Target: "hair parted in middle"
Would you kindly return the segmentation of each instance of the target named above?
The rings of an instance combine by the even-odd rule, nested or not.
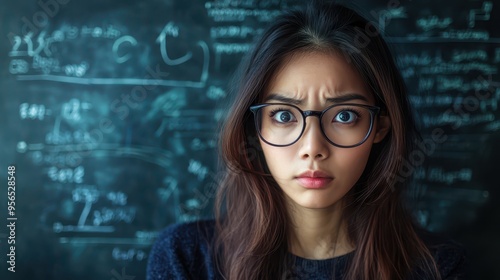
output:
[[[345,279],[405,279],[416,265],[424,266],[438,278],[437,268],[429,251],[416,233],[416,227],[408,210],[404,205],[404,189],[408,180],[395,180],[403,161],[413,149],[417,133],[404,81],[385,42],[375,26],[351,9],[335,3],[312,1],[306,9],[286,12],[274,19],[256,43],[253,50],[242,63],[234,100],[225,120],[220,138],[220,156],[227,169],[219,189],[216,201],[217,238],[214,250],[217,250],[217,265],[227,279],[282,279],[291,265],[288,240],[290,221],[283,192],[268,171],[249,107],[262,101],[266,90],[275,75],[295,54],[317,52],[339,55],[355,68],[375,97],[376,105],[382,108],[382,114],[390,118],[391,130],[382,141],[373,146],[367,165],[360,179],[344,198],[343,218],[347,221],[349,237],[356,249]]]

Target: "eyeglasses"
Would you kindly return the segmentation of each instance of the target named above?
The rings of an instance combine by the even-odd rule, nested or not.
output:
[[[309,116],[315,116],[319,118],[321,131],[330,144],[335,146],[345,148],[349,148],[358,146],[365,142],[372,130],[375,116],[380,112],[380,107],[358,104],[338,104],[330,106],[322,111],[303,111],[299,108],[293,105],[282,103],[267,103],[255,105],[250,107],[250,111],[254,114],[254,118],[257,131],[261,139],[268,144],[279,147],[283,147],[291,145],[298,141],[304,132],[306,124],[306,118]]]

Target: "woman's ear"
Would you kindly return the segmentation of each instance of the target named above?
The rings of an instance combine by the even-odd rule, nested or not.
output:
[[[374,143],[378,143],[382,141],[391,129],[391,121],[388,115],[380,115],[378,118],[376,127],[375,136],[373,142]]]

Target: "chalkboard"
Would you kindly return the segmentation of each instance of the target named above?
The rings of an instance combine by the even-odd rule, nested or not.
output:
[[[299,0],[131,1],[22,0],[3,3],[0,12],[0,140],[1,216],[0,255],[1,279],[144,279],[149,250],[160,230],[170,224],[211,216],[217,177],[217,124],[224,115],[229,81],[243,55],[248,52],[254,39],[282,9],[304,4]],[[427,229],[448,234],[464,244],[469,252],[470,271],[479,279],[500,278],[499,272],[493,270],[493,257],[499,249],[498,189],[500,124],[498,105],[500,94],[499,66],[500,62],[500,3],[491,1],[377,1],[359,0],[350,4],[377,24],[390,45],[407,84],[423,138],[407,163],[405,172],[414,176],[410,195],[419,199],[414,213]],[[15,193],[8,194],[8,183],[15,181]],[[16,273],[7,271],[14,256]],[[15,201],[15,208],[7,209],[10,201]],[[14,255],[9,243],[15,239]],[[13,223],[16,230],[6,227]]]

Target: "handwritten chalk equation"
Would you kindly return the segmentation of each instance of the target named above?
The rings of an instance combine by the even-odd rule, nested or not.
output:
[[[23,36],[13,34],[9,34],[12,47],[8,54],[11,59],[8,66],[9,73],[16,75],[19,81],[48,81],[66,83],[93,85],[140,85],[173,86],[200,88],[204,87],[209,75],[210,54],[208,44],[202,40],[194,40],[193,50],[186,50],[184,54],[177,56],[170,54],[169,49],[174,48],[178,45],[181,33],[187,31],[181,29],[175,22],[169,21],[155,38],[156,52],[151,52],[151,45],[138,39],[137,35],[127,34],[115,26],[93,27],[84,26],[80,27],[64,25],[51,33],[45,30],[37,34],[29,33]],[[188,66],[193,69],[198,69],[197,73],[175,77],[176,73]],[[134,70],[127,72],[128,77],[116,77],[115,72],[126,65]],[[167,78],[156,73],[161,65],[168,66],[167,70],[162,70],[168,72]],[[154,66],[140,64],[142,60],[151,61]],[[143,70],[144,73],[137,73],[136,69]],[[151,71],[151,67],[157,71]]]

